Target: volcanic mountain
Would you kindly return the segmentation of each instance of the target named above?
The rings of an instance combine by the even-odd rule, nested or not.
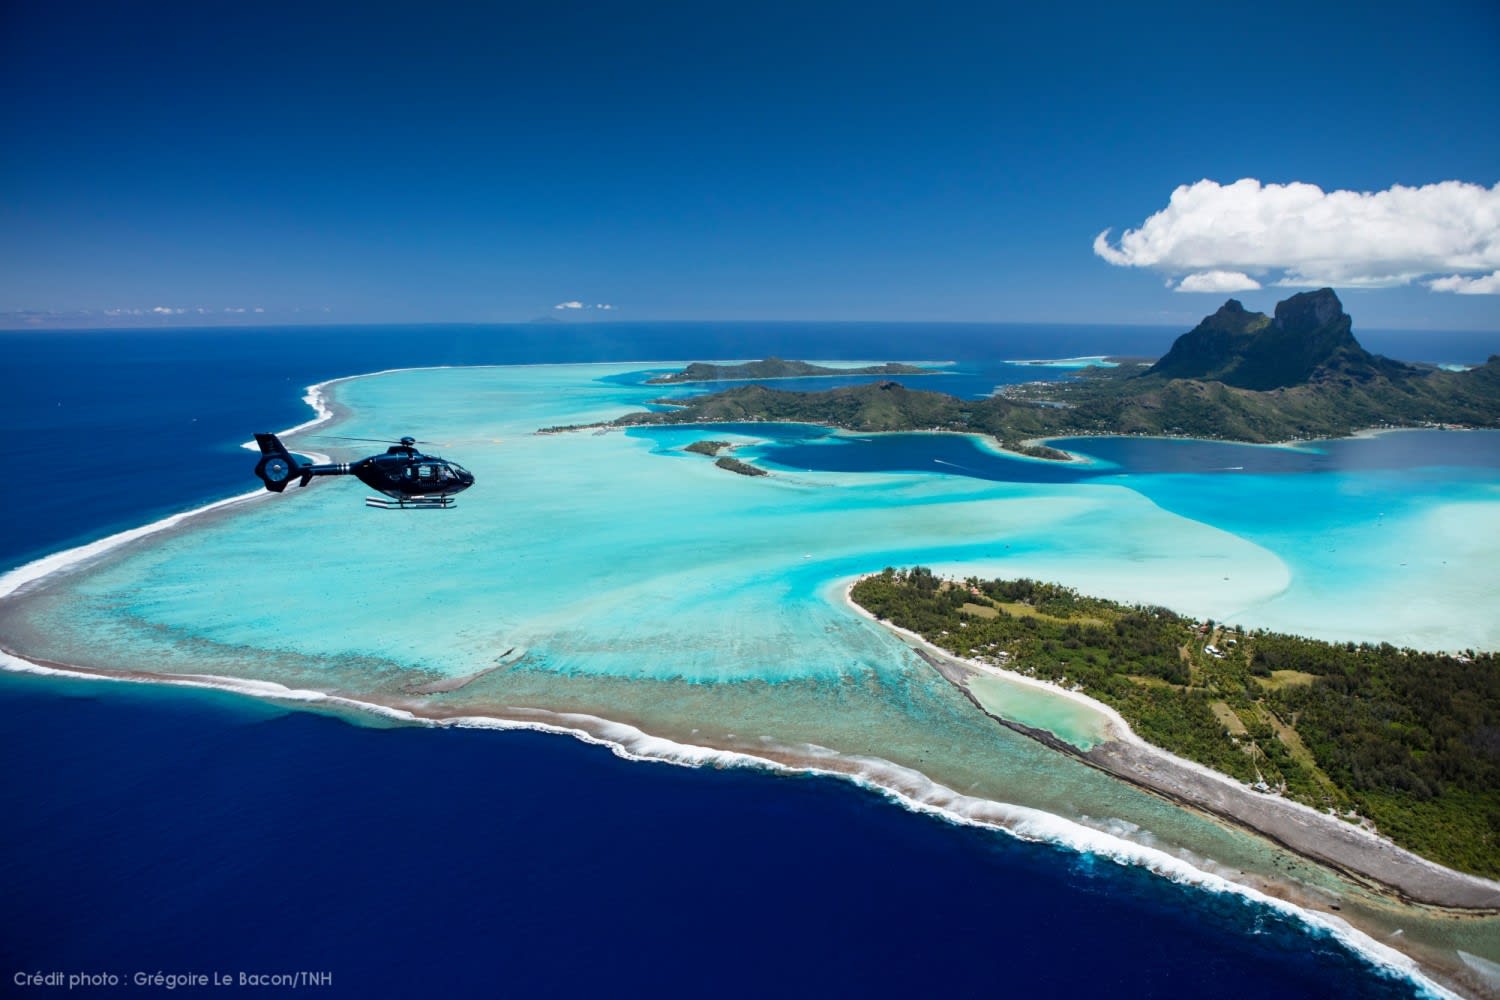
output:
[[[1369,353],[1354,338],[1351,321],[1332,288],[1296,294],[1277,305],[1273,316],[1250,312],[1233,299],[1177,339],[1167,354],[1149,368],[1091,369],[1067,381],[1007,386],[989,398],[964,399],[884,381],[817,392],[789,392],[755,384],[702,396],[657,400],[671,409],[623,416],[615,424],[781,421],[825,424],[857,431],[946,430],[990,435],[1007,448],[1049,458],[1064,457],[1037,440],[1075,435],[1160,435],[1254,442],[1270,442],[1344,436],[1364,428],[1444,426],[1500,427],[1500,355],[1472,371],[1452,372],[1395,361]]]
[[[1352,335],[1352,322],[1332,288],[1297,294],[1277,304],[1274,318],[1247,310],[1234,298],[1175,341],[1170,351],[1149,370],[1148,374],[1216,382],[1242,389],[1262,391],[1336,379],[1360,382],[1380,376],[1389,378],[1415,374],[1416,369],[1368,353]]]

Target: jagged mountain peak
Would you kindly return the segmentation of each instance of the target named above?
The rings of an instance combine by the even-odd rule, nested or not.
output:
[[[1333,289],[1325,288],[1293,295],[1276,305],[1274,318],[1246,310],[1238,300],[1231,299],[1192,330],[1178,338],[1170,351],[1147,372],[1159,376],[1215,381],[1240,388],[1262,390],[1291,387],[1336,374],[1356,378],[1371,376],[1386,367],[1362,348],[1352,334],[1352,322]]]
[[[1344,311],[1342,304],[1334,290],[1329,287],[1312,291],[1300,293],[1278,303],[1275,308],[1273,324],[1285,330],[1309,332],[1328,325],[1342,319],[1346,326],[1352,327],[1352,321]],[[1233,304],[1238,305],[1233,299],[1229,301]]]

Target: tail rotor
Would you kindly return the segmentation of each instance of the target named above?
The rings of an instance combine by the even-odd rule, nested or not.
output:
[[[262,456],[255,469],[255,475],[261,479],[267,491],[281,493],[294,478],[301,476],[304,486],[309,476],[305,474],[306,464],[298,461],[285,447],[274,434],[256,432],[254,436]]]

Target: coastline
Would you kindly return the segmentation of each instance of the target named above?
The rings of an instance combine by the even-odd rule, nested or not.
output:
[[[215,676],[112,672],[30,660],[0,647],[0,670],[37,675],[217,690],[278,703],[301,710],[325,708],[337,714],[369,714],[401,724],[507,731],[524,730],[572,737],[628,761],[689,767],[750,768],[776,774],[826,777],[849,781],[903,808],[951,823],[1001,832],[1022,841],[1044,843],[1148,870],[1168,880],[1217,894],[1228,893],[1273,909],[1341,942],[1380,970],[1405,979],[1428,994],[1445,997],[1459,996],[1448,984],[1458,980],[1467,987],[1486,986],[1473,980],[1473,970],[1461,962],[1423,962],[1382,942],[1328,909],[1327,902],[1270,880],[1250,885],[1158,849],[1040,810],[964,795],[912,769],[882,759],[850,756],[813,744],[785,747],[767,744],[755,751],[689,744],[653,735],[629,723],[585,714],[518,708],[477,715],[470,711],[422,713],[413,708],[288,687],[277,683]]]
[[[846,370],[835,370],[811,374],[772,376],[757,376],[740,378],[667,379],[662,381],[648,380],[640,383],[644,386],[697,385],[710,385],[722,382],[739,383],[753,383],[821,378],[847,378],[852,377],[881,378],[881,373],[861,372],[860,369],[873,367],[889,363],[905,364],[927,368],[936,365],[953,365],[955,362],[889,362],[867,361],[834,362],[813,360],[805,362],[832,370],[843,366]],[[702,363],[724,366],[751,364],[758,360],[720,359]],[[928,371],[899,373],[907,376],[928,375],[948,375],[952,372]]]
[[[1325,442],[1376,438],[1391,434],[1427,431],[1472,432],[1496,431],[1500,428],[1451,425],[1417,426],[1395,426],[1374,425],[1354,430],[1345,435],[1333,437],[1292,438],[1281,441],[1263,442],[1241,440],[1230,438],[1208,438],[1183,435],[1075,432],[1052,437],[1028,438],[1021,443],[1026,446],[1037,445],[1056,447],[1054,442],[1071,439],[1114,438],[1141,440],[1186,441],[1233,445],[1243,447],[1304,451],[1310,446]],[[1070,456],[1067,460],[1035,459],[1041,461],[1090,461],[1083,457],[1059,448],[1058,450]],[[998,445],[997,449],[1011,455],[1015,454]]]
[[[1007,449],[993,436],[979,432],[937,430],[874,432],[869,433],[955,433],[972,435],[989,443],[997,451],[1015,459],[1062,464],[1072,463],[1091,464],[1096,460],[1056,447],[1055,442],[1078,439],[1110,438],[1214,443],[1254,448],[1301,451],[1323,442],[1376,438],[1387,434],[1439,430],[1457,433],[1470,432],[1500,431],[1498,428],[1445,425],[1441,426],[1368,426],[1338,437],[1292,438],[1281,441],[1263,442],[1224,438],[1208,438],[1185,435],[1074,432],[1052,437],[1027,438],[1020,443],[1024,446],[1036,445],[1053,448],[1069,457],[1065,459],[1038,458]]]
[[[1230,438],[1209,438],[1187,435],[1071,432],[1053,437],[1031,437],[1018,442],[1023,447],[1048,447],[1062,454],[1063,458],[1041,457],[1014,450],[994,435],[981,431],[926,427],[901,430],[859,430],[832,423],[809,420],[774,420],[754,418],[688,421],[665,423],[618,424],[612,421],[555,428],[540,429],[534,433],[561,433],[602,428],[610,430],[657,426],[666,427],[713,426],[727,424],[768,424],[817,427],[857,437],[888,435],[951,434],[973,438],[985,448],[1010,459],[1059,465],[1094,465],[1095,459],[1056,447],[1055,441],[1100,438],[1197,442],[1306,452],[1308,446],[1324,442],[1372,438],[1392,433],[1426,431],[1444,431],[1456,433],[1493,431],[1500,432],[1500,428],[1449,425],[1435,426],[1368,426],[1338,437],[1293,438],[1274,442],[1249,441]],[[663,403],[663,405],[686,406],[687,404]]]
[[[1214,770],[1175,755],[1140,738],[1116,710],[1085,695],[1045,681],[959,657],[928,642],[918,634],[879,619],[852,600],[852,583],[843,588],[844,602],[862,616],[898,636],[992,719],[1136,786],[1265,836],[1288,850],[1404,902],[1489,915],[1500,912],[1500,883],[1450,869],[1413,853],[1372,832],[1283,797],[1259,793]],[[962,683],[965,674],[989,674],[1087,706],[1105,719],[1108,741],[1085,751],[1050,733],[998,717],[981,706]]]
[[[1103,367],[1110,368],[1119,366],[1119,361],[1113,361],[1109,355],[1085,355],[1076,357],[1047,359],[1005,359],[1004,363],[1019,366],[1074,370],[1092,367]]]
[[[240,505],[260,500],[269,494],[264,489],[255,489],[170,515],[165,518],[50,554],[0,573],[0,601],[48,577],[80,568],[116,549],[160,533],[170,531],[190,521]],[[326,388],[335,383],[366,376],[352,375],[323,381],[306,387],[303,400],[315,412],[313,418],[278,432],[278,436],[292,436],[333,420],[337,417],[336,406],[326,396]],[[241,443],[242,448],[255,451],[257,447],[253,440]],[[13,655],[0,646],[0,654]]]
[[[321,703],[334,710],[373,713],[402,723],[496,729],[522,728],[573,736],[587,743],[604,746],[623,759],[697,766],[749,766],[778,772],[837,776],[878,792],[903,807],[957,823],[1001,830],[1023,839],[1040,840],[1142,866],[1166,877],[1217,892],[1233,892],[1292,913],[1312,926],[1322,928],[1380,964],[1425,983],[1413,960],[1316,908],[1278,884],[1255,888],[1203,869],[1170,854],[1077,824],[1064,817],[966,796],[907,768],[876,758],[851,758],[814,746],[764,748],[763,752],[696,746],[651,735],[629,723],[588,716],[547,713],[537,709],[498,709],[495,715],[424,713],[414,707],[347,698],[312,690],[296,690],[272,683],[206,675],[124,674],[71,668],[64,664],[33,663],[6,651],[0,666],[19,671],[227,690],[253,697],[310,706]],[[175,530],[201,515],[209,515],[264,494],[258,489],[27,564],[0,576],[0,598],[54,573],[72,569],[119,546],[158,532]],[[308,387],[307,400],[318,416],[283,433],[291,436],[334,419],[341,410],[325,391],[336,383],[384,373],[376,372],[331,379]],[[1110,711],[1085,696],[1007,672],[1008,676]],[[49,561],[49,567],[13,584],[12,577]]]
[[[1474,981],[1472,969],[1460,962],[1416,959],[1381,942],[1331,910],[1327,900],[1292,885],[1257,879],[1251,884],[1168,853],[1050,813],[962,794],[912,769],[877,758],[851,757],[811,744],[794,747],[763,745],[755,751],[689,744],[653,735],[629,723],[582,714],[497,706],[484,714],[467,711],[423,713],[411,707],[288,687],[275,682],[202,675],[123,673],[31,661],[0,649],[0,669],[27,674],[216,690],[286,705],[297,710],[325,711],[339,716],[370,715],[398,724],[498,730],[526,730],[566,736],[604,748],[623,760],[689,767],[745,767],[780,774],[830,777],[850,781],[903,808],[956,824],[998,831],[1024,841],[1045,843],[1126,865],[1142,867],[1172,881],[1215,893],[1229,893],[1278,911],[1336,939],[1374,965],[1437,996],[1455,996],[1445,984],[1457,982],[1490,994],[1487,983]]]

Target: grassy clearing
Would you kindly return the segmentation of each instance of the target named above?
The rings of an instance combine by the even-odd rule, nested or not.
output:
[[[1161,678],[1141,675],[1125,675],[1126,679],[1135,684],[1143,687],[1161,689],[1167,689],[1183,691],[1188,689],[1184,686],[1171,683]]]
[[[1244,723],[1225,701],[1215,701],[1209,706],[1214,716],[1231,736],[1239,737],[1248,735],[1248,730]]]
[[[1272,671],[1270,677],[1254,677],[1255,681],[1267,691],[1275,691],[1294,686],[1311,685],[1317,680],[1317,675],[1294,670],[1285,669]]]

